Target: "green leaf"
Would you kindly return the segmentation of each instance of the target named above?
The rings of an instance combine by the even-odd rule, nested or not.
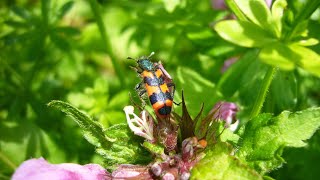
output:
[[[261,47],[265,46],[265,45],[273,42],[277,40],[272,35],[255,24],[245,21],[230,20],[226,20],[220,22],[216,24],[214,28],[220,36],[226,40],[231,42],[240,46],[249,47]]]
[[[237,17],[240,21],[246,21],[248,20],[244,13],[241,11],[234,0],[225,0],[225,2],[232,11]]]
[[[223,142],[229,142],[233,144],[236,144],[238,141],[240,137],[229,129],[230,128],[226,128],[226,130],[225,128],[220,136],[220,140]]]
[[[310,73],[316,76],[320,77],[320,56],[315,52],[309,49],[302,46],[296,45],[297,44],[293,44],[288,47],[290,48],[292,52],[296,53],[298,57],[297,62],[298,60],[297,65],[304,69]]]
[[[73,118],[73,119],[82,129],[85,135],[85,138],[92,144],[98,147],[107,147],[109,144],[108,140],[112,142],[112,139],[108,138],[104,135],[104,132],[100,124],[95,121],[90,117],[76,108],[65,102],[56,100],[54,100],[49,103],[48,102],[48,106],[54,107],[60,110],[65,113],[69,116]]]
[[[277,31],[277,37],[280,37],[282,29],[282,19],[284,11],[285,7],[286,9],[287,4],[286,0],[276,0],[273,4],[271,10],[272,17],[273,19],[274,25]]]
[[[239,90],[239,87],[243,87],[241,78],[244,77],[244,74],[251,72],[250,74],[255,74],[256,68],[257,67],[251,68],[247,68],[249,67],[255,62],[258,54],[258,50],[252,50],[247,52],[243,55],[231,66],[229,68],[223,75],[220,79],[217,85],[219,91],[226,97],[232,97],[234,93],[238,90]],[[243,70],[246,69],[246,71]]]
[[[212,180],[212,179],[219,180],[231,180],[238,179],[257,180],[262,178],[258,173],[246,166],[238,159],[230,154],[232,153],[232,147],[225,143],[219,143],[214,146],[209,148],[205,151],[206,155],[199,163],[195,165],[191,172],[191,179]]]
[[[308,39],[304,39],[297,42],[298,45],[305,46],[313,46],[318,44],[319,42],[320,41],[314,38],[310,38]]]
[[[57,17],[56,17],[58,21],[60,19],[73,7],[74,1],[69,1],[67,2],[59,9],[57,13]]]
[[[272,81],[269,94],[268,97],[267,105],[264,106],[274,107],[273,108],[269,110],[269,109],[266,111],[271,112],[275,112],[279,113],[284,109],[288,110],[292,110],[296,107],[298,94],[297,93],[298,89],[297,88],[297,81],[294,72],[278,71]]]
[[[31,18],[29,17],[31,17],[29,12],[25,9],[17,6],[14,6],[11,8],[14,13],[21,18],[27,20]]]
[[[280,34],[278,33],[277,33],[274,25],[272,21],[273,20],[271,14],[271,13],[265,1],[263,0],[245,0],[247,1],[239,0],[234,0],[238,7],[243,13],[250,21],[264,29],[268,30],[270,32],[275,35]]]
[[[128,127],[127,124],[118,124],[108,128],[105,132],[107,138],[113,141],[108,148],[98,148],[96,151],[105,158],[105,167],[109,169],[114,169],[117,165],[122,164],[145,164],[149,163],[152,159],[151,154],[145,149],[140,145],[143,143],[143,139],[139,137],[134,135]]]
[[[278,67],[283,70],[293,70],[295,66],[295,65],[299,66],[307,71],[312,74],[318,76],[320,76],[320,56],[315,52],[307,48],[300,46],[296,44],[287,45],[280,43],[272,43],[262,49],[259,55],[259,59],[265,63],[273,66]]]
[[[153,144],[147,141],[146,140],[143,144],[143,146],[147,149],[152,153],[156,155],[160,155],[159,156],[164,154],[164,147],[157,144]]]
[[[175,78],[176,87],[182,87],[187,106],[189,111],[188,111],[191,117],[195,117],[198,114],[201,107],[201,103],[205,103],[205,112],[209,111],[213,106],[214,104],[220,97],[215,94],[215,85],[210,81],[204,78],[198,73],[193,70],[186,67],[179,67],[177,70],[177,78]],[[175,96],[175,101],[179,102],[182,100]],[[176,95],[178,95],[180,91],[181,90],[176,90]],[[180,107],[175,107],[178,108]]]
[[[320,126],[320,108],[310,108],[299,112],[293,113],[286,111],[282,112],[279,116],[273,118],[271,114],[261,114],[247,123],[243,136],[239,145],[240,149],[237,153],[237,157],[247,162],[248,165],[254,168],[259,172],[263,174],[281,166],[284,161],[281,157],[283,148],[286,147],[302,147],[306,145],[305,140],[309,139]]]
[[[111,127],[105,130],[103,130],[100,124],[93,120],[87,115],[76,108],[67,103],[60,101],[54,100],[49,103],[48,106],[56,107],[70,116],[75,120],[82,129],[85,137],[89,142],[97,147],[96,152],[104,157],[105,161],[105,166],[110,169],[114,169],[118,164],[143,164],[147,163],[152,159],[148,151],[147,151],[140,145],[143,141],[143,139],[134,135],[131,131],[126,124],[118,124]]]
[[[276,43],[269,44],[269,45],[262,48],[259,54],[259,59],[263,62],[270,65],[277,67],[278,67],[283,70],[293,70],[295,66],[294,61],[298,58],[296,54],[295,54],[285,45],[281,43],[276,42]]]
[[[49,161],[53,163],[61,163],[66,161],[66,155],[50,135],[37,126],[31,122],[24,119],[18,123],[11,120],[9,121],[2,121],[0,124],[0,163],[1,171],[6,170],[4,171],[10,172],[14,171],[22,162],[28,159],[32,158],[36,158],[43,157]]]

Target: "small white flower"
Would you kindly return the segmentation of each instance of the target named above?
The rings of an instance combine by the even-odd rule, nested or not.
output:
[[[239,120],[235,120],[237,121],[232,124],[230,124],[229,129],[233,132],[238,128],[240,120],[239,122]]]
[[[134,113],[134,107],[132,106],[125,106],[123,110],[125,111],[127,122],[129,126],[130,129],[137,135],[143,137],[152,142],[156,139],[154,138],[153,134],[153,120],[151,116],[144,110],[141,113],[142,117],[141,118],[135,114]]]

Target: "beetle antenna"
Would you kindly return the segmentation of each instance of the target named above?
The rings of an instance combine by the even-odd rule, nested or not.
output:
[[[152,53],[147,57],[149,58],[155,54],[154,52],[150,52]]]
[[[127,57],[127,59],[131,60],[135,60],[135,59],[131,57]]]

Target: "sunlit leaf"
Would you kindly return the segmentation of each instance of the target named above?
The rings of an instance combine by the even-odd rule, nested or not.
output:
[[[127,124],[118,124],[108,128],[105,132],[107,138],[112,140],[112,142],[108,148],[98,148],[96,151],[105,158],[105,166],[109,169],[113,169],[117,167],[117,165],[124,164],[146,164],[150,162],[152,157],[148,151],[141,146],[143,139],[139,137],[134,135],[129,128]]]
[[[308,38],[310,39],[306,39],[298,41],[297,44],[301,45],[302,46],[313,46],[318,44],[319,42],[320,41],[314,38]]]
[[[205,152],[206,156],[192,169],[192,173],[191,179],[195,179],[210,180],[214,179],[219,180],[235,180],[233,179],[261,180],[263,179],[259,174],[252,169],[248,167],[240,160],[235,157],[231,155],[232,151],[232,147],[225,143],[219,143],[208,149]]]
[[[226,20],[220,22],[216,24],[214,28],[218,33],[224,39],[240,46],[249,47],[260,47],[265,46],[265,45],[275,41],[276,39],[269,33],[264,30],[260,27],[252,23],[244,21],[230,20]]]
[[[259,173],[265,173],[279,167],[285,161],[281,158],[283,147],[301,147],[306,146],[305,140],[309,139],[320,126],[320,108],[310,108],[299,112],[293,113],[286,111],[282,112],[279,116],[273,117],[269,114],[262,114],[250,121],[246,126],[245,131],[241,139],[241,147],[237,153],[237,156],[248,163],[251,167],[256,169]]]
[[[87,115],[76,108],[67,103],[60,101],[54,100],[49,103],[48,106],[55,107],[64,112],[69,116],[73,118],[74,121],[78,123],[83,132],[85,138],[92,144],[97,147],[96,152],[104,157],[107,169],[113,169],[119,164],[127,164],[146,163],[150,161],[150,157],[148,152],[141,146],[142,139],[132,133],[126,124],[118,124],[108,128],[104,130],[101,124],[93,120]]]
[[[286,9],[287,4],[286,0],[276,0],[273,4],[271,10],[273,21],[276,28],[277,36],[280,37],[280,34],[282,30],[282,19],[284,12],[285,7]]]
[[[73,119],[82,129],[85,135],[85,136],[89,142],[98,147],[104,147],[108,146],[109,143],[107,137],[105,137],[103,129],[100,124],[95,121],[90,117],[76,108],[69,104],[65,102],[56,100],[54,100],[49,103],[48,102],[48,106],[54,107],[60,110],[65,113],[69,116],[73,118]]]
[[[267,46],[263,47],[259,54],[259,59],[263,62],[265,63],[273,66],[278,67],[283,70],[290,70],[294,69],[295,65],[295,63],[293,63],[299,59],[298,55],[294,53],[285,45],[280,43],[272,43]]]
[[[276,34],[274,25],[272,21],[272,18],[271,13],[265,1],[263,0],[248,0],[244,1],[242,0],[234,0],[238,7],[243,13],[250,21],[264,29],[268,30],[271,33],[275,35]]]
[[[297,55],[297,65],[301,67],[310,73],[319,77],[320,77],[320,55],[315,52],[309,49],[298,45],[293,44],[289,46],[292,52],[296,53]]]
[[[186,102],[189,112],[191,116],[192,117],[196,116],[201,108],[201,103],[205,103],[204,107],[204,112],[206,112],[212,108],[214,104],[220,97],[216,94],[215,93],[215,85],[210,81],[204,78],[198,73],[193,70],[186,67],[179,67],[177,70],[177,78],[175,78],[175,82],[177,86],[178,87],[179,87],[183,90]],[[176,94],[180,94],[179,90],[180,89],[176,90]],[[176,98],[178,102],[182,101],[180,100]]]

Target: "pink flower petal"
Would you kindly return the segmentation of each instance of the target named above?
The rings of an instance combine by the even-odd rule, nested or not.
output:
[[[82,165],[70,163],[54,164],[49,164],[43,157],[38,159],[31,159],[24,162],[18,167],[12,177],[12,180],[44,180],[42,179],[51,180],[78,180],[82,179],[89,180],[102,180],[107,178],[110,174],[101,166],[96,164],[92,164]]]

